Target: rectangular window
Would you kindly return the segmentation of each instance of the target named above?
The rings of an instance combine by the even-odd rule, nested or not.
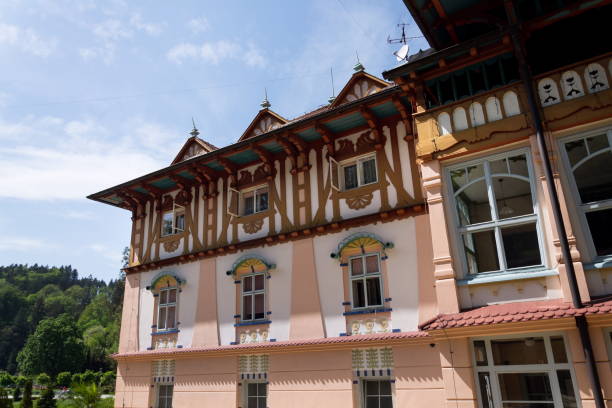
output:
[[[255,383],[251,382],[246,384],[246,408],[267,408],[267,383]]]
[[[473,341],[474,358],[476,371],[477,388],[481,406],[487,408],[499,407],[504,408],[532,407],[537,408],[578,408],[571,366],[567,357],[566,347],[562,336],[537,336],[535,337],[491,339]]]
[[[368,156],[339,163],[330,157],[331,184],[334,189],[344,191],[353,189],[370,184],[378,182],[376,159],[374,155],[368,155]]]
[[[158,385],[157,390],[158,388],[157,401],[157,408],[172,408],[173,384],[167,385]]]
[[[260,320],[265,318],[265,273],[258,273],[245,276],[242,279],[242,314],[241,316],[243,321]]]
[[[240,193],[240,201],[241,203],[240,214],[244,216],[262,212],[267,210],[269,205],[268,200],[269,195],[267,186],[265,187],[261,187],[248,191]]]
[[[473,274],[542,266],[544,260],[540,243],[539,220],[535,203],[533,176],[529,161],[530,157],[526,152],[520,153],[513,152],[505,155],[482,160],[465,165],[451,167],[449,177],[454,199],[454,209],[458,232],[468,273]]]
[[[349,258],[349,271],[352,299],[352,308],[354,309],[374,307],[383,305],[382,274],[380,268],[380,261],[379,254],[367,254]]]
[[[170,330],[176,328],[176,318],[177,296],[177,288],[164,288],[159,291],[158,319],[157,326],[157,330]]]
[[[612,217],[612,130],[593,135],[581,137],[577,139],[573,138],[569,141],[563,143],[563,151],[565,156],[566,164],[570,170],[571,180],[575,194],[576,203],[591,238],[591,251],[594,256],[605,256],[612,255],[612,236],[609,232],[609,221]]]
[[[163,213],[162,220],[162,236],[166,236],[170,235],[177,234],[184,231],[185,225],[185,212],[184,207],[175,204],[172,211],[168,211]]]
[[[393,408],[393,403],[391,381],[389,380],[364,380],[363,382],[364,408]]]

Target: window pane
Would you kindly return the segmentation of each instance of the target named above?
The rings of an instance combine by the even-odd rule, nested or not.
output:
[[[502,228],[501,231],[505,254],[507,267],[512,268],[522,267],[542,264],[541,260],[539,246],[536,228],[536,223],[528,224],[510,227]]]
[[[492,340],[491,345],[494,363],[496,365],[513,365],[536,364],[546,364],[547,360],[543,338],[527,338],[503,340]]]
[[[574,175],[576,183],[582,203],[589,203],[608,199],[612,199],[612,152],[608,151],[596,155],[589,159],[574,170]]]
[[[595,136],[591,137],[588,137],[586,140],[591,154],[596,153],[597,151],[605,149],[609,147],[608,139],[606,134],[603,134]]]
[[[587,152],[585,143],[584,139],[573,141],[565,144],[565,148],[568,156],[571,167],[573,167],[581,160],[587,156]]]
[[[379,408],[379,401],[378,397],[367,397],[366,400],[366,408]]]
[[[167,308],[167,327],[165,328],[170,329],[175,328],[175,322],[176,308],[175,306],[171,306]]]
[[[258,384],[256,383],[248,383],[248,396],[257,396],[257,390]]]
[[[366,280],[367,290],[367,296],[368,306],[381,305],[382,301],[380,279],[378,276],[373,278],[369,278]]]
[[[264,383],[259,383],[258,386],[258,395],[261,396],[266,396],[267,394],[267,385]]]
[[[478,372],[478,379],[481,397],[482,403],[483,408],[494,408],[492,398],[490,380],[490,376],[488,372]]]
[[[244,196],[244,215],[249,215],[254,213],[254,197],[252,193],[251,192],[249,196]]]
[[[370,256],[366,256],[366,272],[369,273],[375,273],[379,272],[378,256],[376,255],[368,255]]]
[[[490,169],[490,173],[493,174],[508,174],[508,165],[507,158],[501,158],[503,159],[494,160],[489,162]]]
[[[393,406],[392,401],[392,397],[390,396],[384,396],[380,398],[380,408],[392,408]]]
[[[366,393],[366,395],[370,396],[373,395],[379,395],[379,382],[377,381],[366,381],[365,387]]]
[[[468,268],[470,273],[478,273],[499,270],[499,264],[495,236],[493,229],[488,231],[484,231],[465,234],[463,238]]]
[[[363,183],[366,184],[373,183],[377,181],[376,166],[376,162],[374,158],[373,158],[366,161],[362,162],[363,174]]]
[[[532,199],[531,195],[530,184],[525,181],[510,177],[505,177],[501,178],[493,178],[493,187],[499,219],[503,219],[530,214],[534,212]]]
[[[180,231],[184,231],[185,217],[184,213],[183,213],[176,215],[175,222],[175,233]]]
[[[565,348],[564,341],[562,337],[551,337],[550,341],[555,363],[566,363],[568,362]]]
[[[257,290],[263,290],[264,288],[264,276],[263,274],[259,274],[254,276],[254,289]]]
[[[176,303],[176,295],[177,291],[176,289],[172,289],[166,292],[168,292],[168,303]]]
[[[484,222],[492,220],[486,185],[484,179],[473,184],[466,188],[456,196],[457,205],[457,209],[459,216],[459,221],[462,226]]]
[[[527,159],[525,153],[520,155],[514,156],[508,158],[508,163],[510,168],[510,172],[515,175],[521,175],[519,176],[529,177],[529,175],[527,163]]]
[[[349,165],[351,166],[347,166],[343,167],[344,177],[344,187],[347,191],[349,189],[356,188],[358,185],[357,172],[357,166],[355,165]]]
[[[245,295],[247,296],[243,296],[243,312],[242,319],[245,320],[251,320],[253,319],[252,308],[252,295]]]
[[[252,291],[252,276],[248,276],[243,279],[243,292],[247,292]]]
[[[454,193],[455,192],[465,185],[467,182],[467,178],[466,169],[456,169],[458,170],[454,170],[450,171],[451,181],[452,186],[453,188]]]
[[[167,212],[169,213],[164,213],[162,223],[162,235],[168,235],[173,233],[173,224],[172,226],[173,220],[173,213],[171,212]]]
[[[159,318],[157,326],[158,329],[162,330],[166,328],[166,309],[167,308],[163,307],[159,309]]]
[[[350,260],[351,270],[351,275],[355,276],[364,274],[363,267],[363,258],[359,257],[360,258],[354,258]]]
[[[259,212],[264,211],[268,209],[268,192],[264,190],[260,190],[262,191],[258,191],[257,200],[257,207],[256,211]]]
[[[557,376],[559,384],[563,406],[565,408],[577,408],[578,405],[576,399],[574,392],[574,388],[570,372],[569,370],[557,370]]]
[[[474,341],[474,348],[475,358],[477,366],[485,366],[488,364],[486,350],[484,341],[480,340],[481,341]]]
[[[380,387],[380,392],[379,390],[380,395],[386,396],[390,396],[392,395],[391,390],[391,382],[389,381],[380,381],[379,385]]]
[[[595,211],[586,213],[586,217],[593,242],[598,256],[608,255],[612,254],[612,234],[610,231],[610,220],[612,220],[612,209],[605,209],[607,210]]]
[[[258,408],[267,408],[267,398],[265,397],[259,397],[258,400]]]
[[[249,397],[248,400],[248,408],[258,408],[257,403],[258,401],[257,397]]]
[[[498,375],[502,401],[548,401],[552,402],[553,398],[548,375],[547,373],[504,373]]]
[[[264,294],[262,293],[260,294],[255,295],[255,319],[263,319],[265,316],[265,307]]]
[[[167,301],[168,295],[168,291],[166,290],[161,290],[160,293],[160,304],[162,305],[168,303]]]
[[[366,307],[365,301],[364,284],[363,279],[352,280],[352,288],[353,304],[352,302],[353,307]]]

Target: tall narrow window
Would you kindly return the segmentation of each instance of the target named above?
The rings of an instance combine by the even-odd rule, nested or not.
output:
[[[351,160],[340,164],[340,179],[342,182],[342,190],[350,190],[359,187],[377,182],[377,172],[375,156],[368,156],[355,160]]]
[[[170,330],[176,328],[176,318],[177,296],[177,288],[164,288],[159,291],[158,317],[157,328],[159,330]]]
[[[455,201],[455,212],[461,244],[468,273],[475,273],[499,271],[530,267],[541,266],[543,261],[538,229],[538,218],[532,185],[533,178],[528,153],[512,153],[449,169],[450,179]]]
[[[246,397],[247,401],[246,408],[267,408],[267,383],[256,383],[252,382],[247,384],[247,393]]]
[[[162,220],[162,236],[177,234],[184,231],[185,225],[185,211],[184,207],[174,204],[172,211],[168,211],[163,213]]]
[[[165,384],[163,385],[158,385],[157,390],[157,408],[172,408],[173,386],[172,384]]]
[[[242,279],[242,320],[245,321],[260,320],[265,318],[265,273],[257,273],[244,276]]]
[[[365,308],[378,306],[382,306],[383,302],[382,275],[380,268],[380,261],[379,254],[367,254],[349,258],[349,269],[352,300],[352,308]]]
[[[364,380],[363,382],[364,408],[393,408],[391,380]]]
[[[603,256],[612,255],[612,234],[610,234],[609,226],[612,214],[612,129],[607,132],[579,138],[564,143],[565,156],[569,165],[576,193],[577,207],[581,213],[591,237],[592,253],[597,256]]]
[[[571,367],[568,358],[563,337],[559,336],[540,336],[534,337],[476,340],[473,343],[476,374],[478,385],[477,390],[482,407],[489,408],[499,407],[504,408],[529,407],[554,408],[574,408],[578,406]]]

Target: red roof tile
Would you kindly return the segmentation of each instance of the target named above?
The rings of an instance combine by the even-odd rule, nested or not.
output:
[[[539,301],[517,302],[486,306],[454,314],[442,314],[423,324],[419,328],[426,331],[450,328],[477,326],[495,323],[502,323],[554,319],[584,315],[610,313],[612,309],[612,296],[590,302],[582,308],[576,309],[571,304],[560,299]]]

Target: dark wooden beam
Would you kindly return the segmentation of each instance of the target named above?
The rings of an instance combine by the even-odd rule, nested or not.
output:
[[[321,136],[325,145],[326,145],[328,150],[328,154],[333,156],[335,153],[335,148],[334,143],[335,135],[324,125],[320,123],[315,123],[315,129]]]
[[[224,169],[228,175],[235,175],[237,172],[237,166],[227,158],[225,157],[218,157],[216,158],[219,163]]]
[[[392,101],[397,110],[399,111],[404,125],[406,129],[406,135],[405,140],[409,140],[412,138],[412,134],[411,117],[406,107],[397,94],[392,97]]]
[[[361,114],[365,119],[374,137],[375,143],[375,149],[379,150],[383,148],[382,138],[382,134],[379,123],[378,119],[370,109],[369,110],[364,104],[360,109]]]

